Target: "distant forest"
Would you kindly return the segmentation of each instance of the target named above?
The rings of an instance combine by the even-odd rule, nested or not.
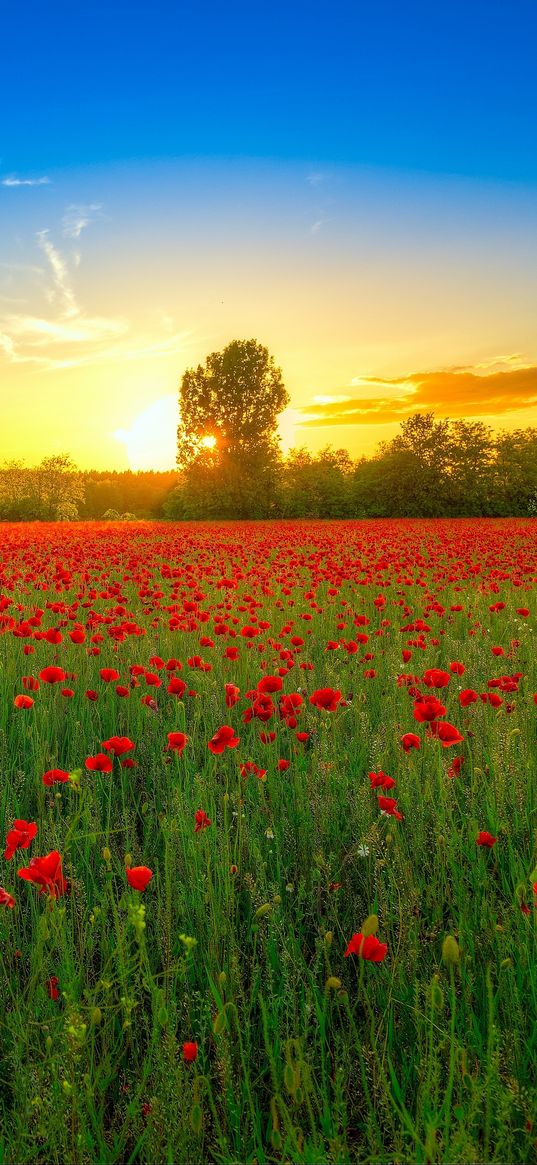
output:
[[[398,436],[380,446],[375,455],[352,460],[346,450],[327,447],[316,455],[300,448],[283,457],[275,440],[250,450],[228,451],[217,457],[209,449],[175,472],[78,471],[68,456],[48,457],[34,468],[15,461],[0,466],[0,520],[175,519],[352,518],[474,516],[537,516],[537,428],[496,433],[480,422],[438,420],[432,413],[414,415],[402,422]]]

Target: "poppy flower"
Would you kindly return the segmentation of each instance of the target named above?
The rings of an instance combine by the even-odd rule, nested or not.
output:
[[[281,677],[268,675],[263,677],[258,683],[257,686],[258,691],[265,694],[269,694],[278,692],[282,690],[283,684]]]
[[[474,703],[479,699],[478,694],[475,690],[469,689],[465,689],[460,692],[458,697],[461,707],[467,707]]]
[[[413,715],[414,719],[422,723],[431,722],[437,717],[445,715],[446,709],[435,696],[420,697],[414,704]]]
[[[61,667],[55,666],[47,666],[39,672],[39,679],[44,683],[53,684],[66,681],[67,676],[66,672]]]
[[[323,688],[314,691],[309,700],[310,704],[318,708],[331,712],[335,711],[341,699],[341,691],[330,688]]]
[[[4,856],[5,860],[10,860],[18,849],[24,849],[28,848],[31,842],[37,835],[37,825],[34,823],[30,823],[22,819],[16,819],[11,830],[8,831]]]
[[[70,778],[70,773],[66,771],[58,769],[51,769],[43,774],[42,781],[45,786],[50,787],[58,783],[67,783]]]
[[[168,743],[167,748],[168,751],[174,751],[179,756],[181,756],[188,741],[188,737],[181,731],[175,731],[167,734]]]
[[[413,749],[419,750],[421,746],[420,738],[415,734],[407,731],[401,738],[401,744],[404,750],[408,754]]]
[[[15,898],[8,892],[2,887],[0,887],[0,906],[4,906],[9,909],[13,909],[15,905]]]
[[[449,673],[437,668],[432,668],[425,671],[423,675],[423,681],[428,687],[443,688],[449,684],[451,677]]]
[[[58,1000],[60,995],[59,986],[59,980],[57,976],[52,976],[45,982],[45,988],[50,999],[54,1001]]]
[[[476,839],[476,844],[487,848],[491,848],[497,843],[497,838],[493,836],[487,831],[480,831]]]
[[[100,677],[104,682],[108,683],[113,682],[119,680],[120,676],[119,672],[112,668],[102,668],[99,673]]]
[[[236,748],[240,742],[239,738],[235,733],[234,729],[229,726],[225,725],[218,729],[208,743],[209,750],[215,755],[219,755],[223,753],[226,748]]]
[[[197,1042],[183,1042],[183,1060],[187,1063],[192,1063],[197,1059],[198,1053],[198,1047]]]
[[[34,704],[34,700],[29,696],[25,694],[20,694],[15,697],[13,702],[15,707],[22,710],[31,708]]]
[[[30,860],[29,866],[18,870],[18,876],[27,881],[32,883],[38,887],[41,893],[47,893],[52,897],[57,899],[65,894],[67,887],[67,883],[62,873],[62,860],[58,851],[52,851],[44,857],[35,857]]]
[[[114,756],[119,757],[121,756],[126,752],[135,748],[135,744],[126,736],[112,736],[106,741],[102,743],[102,747],[108,751],[112,752]]]
[[[96,772],[109,773],[112,771],[113,765],[112,760],[105,753],[99,753],[94,756],[87,757],[85,761],[85,766],[87,770]]]
[[[136,867],[126,867],[126,874],[127,880],[131,888],[142,893],[146,888],[154,873],[146,866],[138,866]]]
[[[200,832],[211,825],[212,823],[207,814],[204,810],[197,810],[195,813],[195,825],[194,832]]]
[[[377,798],[379,809],[383,812],[393,817],[398,820],[403,820],[401,813],[397,810],[397,800],[393,798],[380,795]]]
[[[367,961],[378,963],[384,961],[388,951],[388,945],[381,942],[373,935],[367,935],[365,938],[360,932],[353,935],[344,953],[344,957],[355,955]]]
[[[234,683],[226,683],[225,688],[225,699],[226,707],[231,708],[240,700],[240,689]]]
[[[396,781],[391,777],[387,775],[381,770],[377,772],[371,772],[368,774],[370,782],[371,789],[381,788],[385,790],[388,790],[395,787]]]
[[[442,721],[435,721],[429,725],[428,734],[429,736],[437,738],[443,747],[449,747],[459,743],[463,742],[464,738],[456,727],[448,722]]]

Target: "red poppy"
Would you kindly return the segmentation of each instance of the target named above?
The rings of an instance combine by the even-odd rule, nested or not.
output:
[[[70,778],[70,773],[66,771],[58,769],[51,769],[44,773],[42,779],[43,784],[49,787],[59,783],[67,783]]]
[[[114,669],[105,667],[105,668],[100,669],[99,675],[102,680],[107,683],[113,682],[119,680],[120,676],[120,673]]]
[[[211,825],[212,823],[205,811],[200,809],[195,812],[195,825],[194,832],[200,832]]]
[[[52,976],[45,982],[45,988],[50,999],[54,1001],[58,1000],[60,995],[59,986],[59,980],[57,976]]]
[[[463,742],[464,738],[456,727],[448,722],[440,721],[436,721],[430,724],[428,731],[429,736],[437,738],[444,747],[449,747],[459,743]]]
[[[381,788],[385,790],[388,790],[395,787],[396,781],[391,777],[387,775],[381,770],[377,772],[371,772],[368,774],[371,786],[372,789]]]
[[[183,1060],[187,1063],[192,1063],[197,1059],[198,1051],[198,1046],[196,1042],[185,1042],[183,1045]]]
[[[5,906],[10,909],[13,909],[15,905],[15,898],[8,892],[2,887],[0,887],[0,906]]]
[[[469,689],[463,689],[459,694],[458,698],[460,703],[462,707],[467,707],[474,703],[478,700],[478,694],[475,690]]]
[[[380,795],[377,798],[379,809],[383,812],[399,820],[403,819],[401,814],[397,808],[397,800],[393,798]]]
[[[236,748],[240,742],[239,737],[235,735],[235,730],[229,726],[225,725],[218,729],[208,743],[209,750],[215,755],[219,755],[223,753],[226,748]]]
[[[22,819],[16,819],[11,830],[8,831],[4,856],[5,860],[10,860],[18,849],[24,849],[28,848],[31,842],[37,835],[37,825],[34,823],[30,823]]]
[[[87,757],[85,761],[85,766],[87,770],[96,772],[109,773],[112,771],[113,765],[112,760],[105,753],[99,753],[94,756]]]
[[[369,935],[365,937],[360,932],[353,935],[344,953],[344,958],[354,954],[367,961],[378,963],[384,961],[388,951],[388,947],[386,943],[382,943],[373,935]]]
[[[181,731],[175,731],[167,734],[168,743],[167,750],[176,752],[178,756],[181,756],[189,738]]]
[[[61,667],[53,666],[48,666],[40,671],[39,678],[43,683],[52,684],[66,681],[67,676],[66,672]]]
[[[112,736],[106,741],[102,743],[102,747],[108,751],[112,752],[114,756],[119,757],[121,756],[126,752],[135,748],[135,744],[126,736]]]
[[[258,691],[265,694],[269,694],[278,692],[282,690],[283,684],[281,677],[268,675],[263,677],[258,683],[257,686]]]
[[[132,889],[143,892],[146,888],[153,875],[152,871],[146,866],[138,866],[136,867],[126,867],[126,874],[127,880]]]
[[[29,696],[25,694],[20,694],[15,697],[13,702],[15,707],[18,709],[28,709],[32,707],[35,701]]]
[[[421,723],[430,722],[436,718],[445,715],[446,709],[435,696],[420,697],[414,704],[413,715],[414,719]]]
[[[486,831],[480,831],[476,839],[476,844],[483,847],[492,848],[496,843],[498,839]]]
[[[421,746],[420,738],[415,734],[407,731],[401,738],[401,743],[404,750],[407,754],[413,749],[419,750]]]
[[[62,860],[58,851],[52,851],[44,857],[35,857],[30,860],[29,866],[18,870],[18,876],[38,886],[41,893],[47,893],[52,897],[57,899],[67,891],[67,883],[62,873]]]
[[[423,681],[428,687],[443,688],[449,684],[451,677],[449,673],[437,668],[432,668],[425,671],[423,675]]]
[[[335,711],[341,699],[341,691],[330,688],[323,688],[314,691],[310,698],[309,702],[316,707],[331,712]]]

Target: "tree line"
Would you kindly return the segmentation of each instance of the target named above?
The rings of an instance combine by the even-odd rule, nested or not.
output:
[[[241,457],[201,458],[186,468],[170,472],[79,471],[67,456],[46,458],[35,468],[14,461],[0,466],[0,520],[177,519],[192,520],[286,518],[325,518],[537,516],[537,428],[496,433],[480,422],[436,420],[433,414],[417,414],[404,421],[396,438],[381,445],[373,456],[352,460],[346,450],[327,447],[315,455],[304,448],[292,450],[284,459],[276,447]]]
[[[0,465],[0,520],[152,519],[215,520],[225,519],[537,516],[537,428],[495,432],[481,421],[438,419],[433,412],[415,414],[403,420],[394,439],[381,443],[374,455],[353,460],[345,449],[326,448],[315,454],[302,447],[283,457],[277,435],[278,417],[290,400],[281,373],[269,351],[256,340],[234,340],[222,351],[211,353],[203,364],[184,373],[179,390],[179,425],[177,435],[177,471],[79,471],[67,455],[48,457],[32,468],[17,460]]]

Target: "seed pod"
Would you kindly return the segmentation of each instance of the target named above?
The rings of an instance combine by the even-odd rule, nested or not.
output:
[[[361,929],[362,934],[364,937],[373,936],[377,934],[379,922],[377,914],[370,914],[365,921]]]
[[[453,966],[460,963],[460,948],[454,936],[448,935],[444,940],[442,948],[442,958],[445,964],[449,966]]]

